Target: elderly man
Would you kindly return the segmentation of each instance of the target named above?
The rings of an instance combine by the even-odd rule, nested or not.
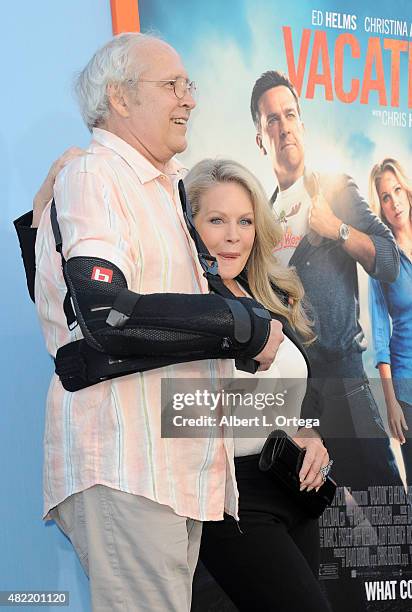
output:
[[[275,71],[267,71],[255,82],[251,98],[251,113],[257,131],[256,142],[263,155],[268,155],[279,185],[272,197],[273,210],[284,225],[284,239],[278,250],[279,259],[297,270],[312,308],[317,339],[308,349],[314,377],[318,379],[326,405],[321,420],[321,428],[328,437],[327,443],[330,455],[335,460],[334,475],[337,481],[356,489],[364,489],[373,483],[402,485],[383,425],[363,368],[362,355],[366,345],[359,319],[358,279],[356,266],[359,262],[370,276],[391,283],[399,273],[399,256],[391,232],[371,211],[351,178],[345,175],[326,176],[307,171],[305,162],[304,129],[297,93],[287,76]]]
[[[56,251],[48,206],[42,215],[36,241],[36,303],[49,353],[54,357],[59,347],[84,337],[95,350],[121,358],[145,354],[170,358],[169,363],[186,348],[186,363],[116,378],[71,393],[65,390],[57,376],[53,376],[47,400],[44,480],[45,514],[53,517],[70,539],[90,580],[93,610],[141,610],[190,611],[192,577],[197,560],[202,520],[220,520],[225,510],[237,518],[237,495],[230,442],[220,437],[184,439],[162,439],[160,433],[160,378],[182,377],[211,378],[230,372],[217,357],[254,357],[264,369],[272,363],[281,339],[281,332],[260,305],[247,298],[234,301],[210,294],[182,214],[176,185],[183,169],[172,157],[185,149],[187,124],[194,105],[194,88],[177,52],[163,41],[140,34],[124,34],[113,39],[95,54],[78,78],[77,91],[83,118],[94,135],[87,154],[71,161],[57,177],[54,192],[58,222],[66,265],[63,279],[60,255]],[[68,287],[78,324],[67,326],[64,305]],[[237,331],[246,322],[247,334],[239,341]],[[203,361],[190,362],[190,350]]]

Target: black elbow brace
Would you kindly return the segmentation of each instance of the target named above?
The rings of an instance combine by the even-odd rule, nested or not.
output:
[[[137,356],[141,357],[172,356],[180,361],[224,357],[254,357],[263,349],[269,336],[271,315],[259,303],[248,298],[228,299],[215,294],[201,295],[173,294],[159,294],[141,295],[128,290],[126,280],[121,270],[115,265],[107,260],[91,257],[73,257],[66,262],[64,271],[79,324],[88,345],[99,352],[122,357]]]

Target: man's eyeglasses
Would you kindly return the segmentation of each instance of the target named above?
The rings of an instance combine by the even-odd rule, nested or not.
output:
[[[182,77],[177,77],[176,79],[152,80],[138,79],[138,82],[157,83],[169,83],[173,90],[175,95],[178,99],[182,99],[188,92],[193,98],[195,94],[197,89],[194,81],[190,81]]]

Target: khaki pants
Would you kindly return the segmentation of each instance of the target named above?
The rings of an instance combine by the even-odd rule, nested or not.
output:
[[[92,606],[93,612],[189,612],[191,604],[192,580],[198,557],[202,526],[201,522],[176,515],[172,509],[143,497],[126,493],[101,485],[96,485],[82,492],[72,495],[57,506],[50,514],[71,541],[90,580]]]

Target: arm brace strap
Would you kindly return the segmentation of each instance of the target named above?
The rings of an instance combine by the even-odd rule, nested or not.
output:
[[[183,358],[187,361],[220,357],[233,358],[238,356],[253,357],[263,349],[269,336],[271,314],[257,302],[247,298],[229,299],[216,295],[159,294],[141,295],[128,290],[125,277],[117,266],[105,259],[89,257],[74,257],[65,262],[65,277],[69,287],[77,317],[87,344],[97,351],[120,357],[136,356],[141,357]]]

